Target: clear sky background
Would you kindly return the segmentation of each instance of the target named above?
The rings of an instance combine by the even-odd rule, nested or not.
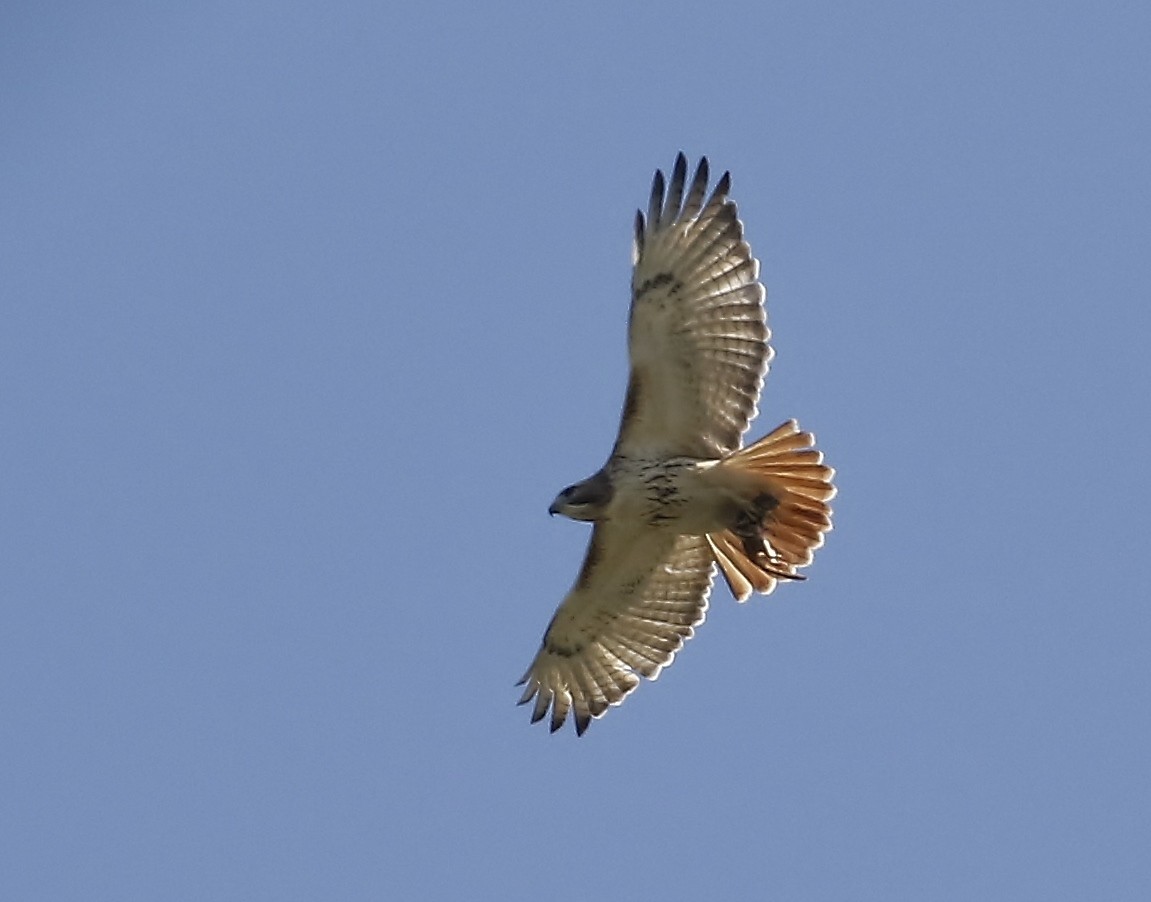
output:
[[[1144,3],[595,3],[561,11],[550,3],[22,3],[2,13],[0,67],[0,896],[6,900],[731,899],[814,900],[1143,900],[1151,898],[1151,687],[1147,460],[1151,454],[1151,7]],[[531,725],[514,687],[582,560],[588,527],[546,515],[555,491],[597,469],[612,444],[625,383],[630,226],[653,175],[681,150],[733,172],[735,196],[764,273],[777,354],[753,437],[795,415],[840,472],[835,529],[804,582],[739,607],[717,587],[708,621],[667,671],[578,738]]]

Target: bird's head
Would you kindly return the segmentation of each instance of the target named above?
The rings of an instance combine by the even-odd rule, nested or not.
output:
[[[548,508],[551,515],[559,514],[575,520],[586,521],[596,521],[602,519],[612,494],[610,481],[602,471],[593,477],[563,489]]]

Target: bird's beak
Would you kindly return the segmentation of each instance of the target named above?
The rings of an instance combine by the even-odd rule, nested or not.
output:
[[[553,502],[549,507],[548,510],[548,514],[554,517],[559,511],[557,502]]]

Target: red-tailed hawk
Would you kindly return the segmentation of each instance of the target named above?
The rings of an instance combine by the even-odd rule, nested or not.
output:
[[[630,376],[618,438],[606,464],[595,475],[560,492],[549,511],[595,524],[586,557],[575,584],[553,616],[538,653],[520,683],[527,685],[519,704],[534,700],[532,723],[550,714],[550,730],[558,731],[571,711],[578,734],[629,694],[644,676],[654,680],[704,619],[716,563],[739,602],[755,592],[769,594],[780,580],[803,579],[796,571],[809,563],[831,525],[832,469],[824,464],[812,438],[791,419],[745,449],[741,439],[753,417],[772,352],[757,261],[745,241],[726,171],[708,197],[708,160],[702,159],[685,194],[687,163],[681,152],[666,188],[662,171],[655,174],[646,221],[642,211],[636,216],[629,334]]]

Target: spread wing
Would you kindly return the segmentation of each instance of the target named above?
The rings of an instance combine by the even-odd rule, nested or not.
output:
[[[546,630],[541,647],[520,684],[527,684],[519,705],[535,699],[531,722],[542,720],[551,709],[550,728],[553,733],[563,725],[570,710],[574,717],[577,734],[582,735],[592,719],[602,716],[610,706],[617,705],[640,683],[639,675],[654,680],[704,619],[713,575],[713,556],[704,536],[671,536],[652,530],[604,521],[595,526],[581,573]]]
[[[702,159],[685,196],[686,158],[680,153],[666,191],[662,171],[655,174],[647,218],[637,212],[629,335],[631,370],[616,452],[717,457],[737,449],[752,418],[772,353],[764,308],[765,289],[758,280],[759,265],[745,239],[735,204],[728,197],[730,177],[726,171],[705,201],[709,176],[707,158]]]

